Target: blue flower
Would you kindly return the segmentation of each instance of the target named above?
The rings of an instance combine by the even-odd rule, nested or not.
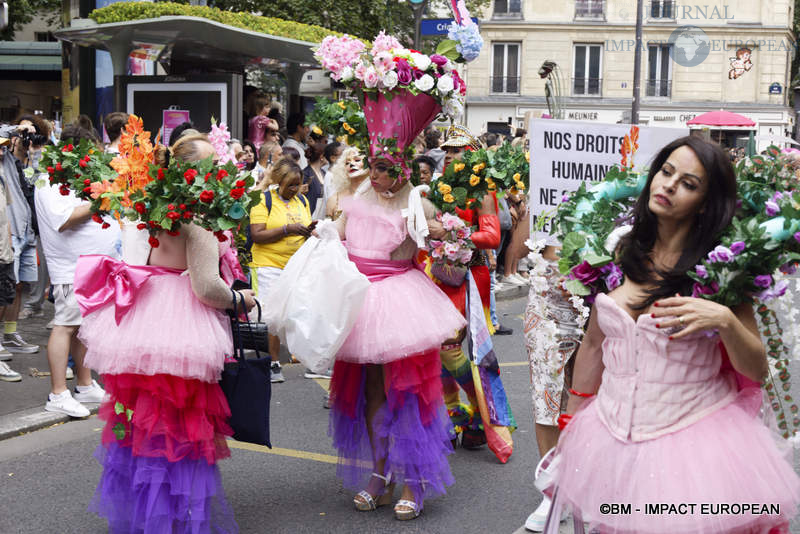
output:
[[[448,28],[448,38],[458,42],[456,49],[467,62],[471,61],[477,58],[483,46],[483,40],[476,25],[466,26],[457,25],[454,21]]]

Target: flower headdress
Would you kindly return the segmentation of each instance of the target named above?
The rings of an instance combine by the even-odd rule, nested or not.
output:
[[[357,93],[363,109],[369,134],[370,159],[385,159],[391,163],[397,180],[408,180],[411,172],[405,161],[410,155],[408,150],[413,140],[440,112],[452,119],[457,118],[463,110],[463,99],[466,92],[466,85],[455,70],[451,60],[439,54],[430,56],[403,47],[396,38],[381,32],[374,40],[372,49],[368,51],[364,43],[347,35],[341,37],[327,36],[315,52],[315,56],[333,79],[346,85]]]

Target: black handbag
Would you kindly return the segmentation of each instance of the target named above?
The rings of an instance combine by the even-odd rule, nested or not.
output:
[[[231,412],[229,423],[234,432],[233,438],[240,441],[264,445],[271,448],[269,432],[269,406],[271,394],[271,375],[270,370],[271,360],[270,356],[262,357],[256,348],[256,359],[245,359],[242,332],[250,330],[252,323],[239,321],[237,296],[238,292],[233,291],[233,313],[231,321],[233,337],[233,345],[235,362],[225,363],[220,385],[227,399]],[[244,311],[244,297],[240,308]]]
[[[262,322],[262,316],[260,303],[256,299],[256,305],[258,309],[258,316],[255,322],[248,321],[246,329],[238,328],[238,320],[235,313],[231,316],[231,327],[234,338],[234,346],[240,346],[245,350],[254,350],[266,353],[269,351],[268,344],[268,328],[266,323]],[[233,289],[240,289],[235,287]]]

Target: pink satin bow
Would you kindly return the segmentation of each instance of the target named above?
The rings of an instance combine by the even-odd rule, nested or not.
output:
[[[148,278],[155,274],[180,273],[180,270],[157,266],[133,266],[105,255],[86,255],[78,258],[75,273],[74,292],[83,316],[99,309],[111,302],[115,304],[115,320],[118,325],[122,318],[130,309],[135,301],[136,293]]]

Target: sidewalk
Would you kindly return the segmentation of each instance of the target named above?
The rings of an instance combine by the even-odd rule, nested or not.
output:
[[[8,363],[10,367],[22,375],[22,381],[13,383],[0,381],[0,440],[5,439],[60,423],[70,421],[69,416],[44,411],[44,407],[50,388],[50,376],[37,377],[31,376],[31,368],[44,372],[49,372],[46,351],[46,347],[50,331],[45,327],[52,318],[54,313],[53,305],[46,301],[44,305],[44,316],[28,318],[19,322],[18,331],[27,342],[41,346],[39,352],[34,354],[17,354]],[[505,289],[496,293],[497,300],[507,300],[527,296],[529,286],[518,286]],[[87,408],[94,414],[98,408],[98,404],[86,404]],[[75,379],[66,382],[69,388],[74,391]]]

